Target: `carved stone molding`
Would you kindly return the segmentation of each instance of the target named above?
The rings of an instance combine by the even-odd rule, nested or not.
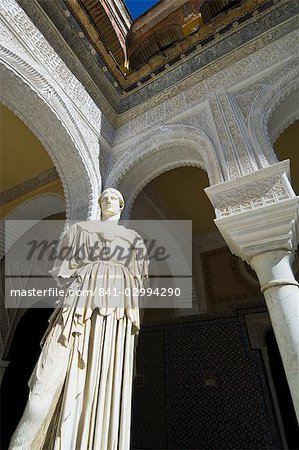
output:
[[[286,64],[267,81],[258,92],[251,106],[247,120],[248,128],[254,149],[255,149],[257,161],[260,167],[265,167],[278,161],[272,148],[268,133],[268,124],[271,116],[280,103],[298,87],[299,83],[299,59],[295,58]]]
[[[220,87],[228,90],[233,88],[240,83],[248,81],[250,77],[255,77],[257,73],[257,67],[260,72],[267,70],[275,64],[280,64],[290,56],[296,54],[296,34],[297,22],[296,18],[292,18],[284,23],[262,34],[263,35],[246,43],[239,48],[225,55],[225,58],[220,58],[209,65],[205,65],[199,70],[188,73],[183,80],[176,83],[172,86],[163,90],[159,93],[145,100],[145,88],[134,94],[138,104],[137,106],[124,113],[119,117],[118,126],[122,125],[133,120],[138,121],[145,112],[155,107],[163,102],[167,103],[180,93],[186,93],[186,97],[181,96],[181,108],[185,110],[189,107],[199,101],[196,92],[200,84],[205,96],[202,100],[209,98],[210,93],[217,91]],[[161,88],[168,82],[157,77],[155,84],[160,84]],[[192,68],[194,64],[191,57],[186,63]],[[154,86],[150,85],[147,88],[152,91]],[[132,96],[126,99],[126,101],[132,100]],[[165,111],[167,112],[168,108],[166,103]],[[223,44],[229,46],[229,42]],[[196,58],[202,60],[200,56]],[[172,76],[176,76],[175,71]]]
[[[127,200],[127,209],[131,207],[136,197],[143,187],[157,176],[169,170],[182,166],[195,166],[203,168],[207,173],[211,184],[214,184],[222,180],[222,176],[214,147],[211,141],[204,132],[193,127],[181,125],[164,125],[166,126],[157,127],[154,132],[144,137],[136,142],[116,159],[114,163],[110,168],[109,174],[105,184],[106,187],[117,186],[121,189]]]
[[[256,10],[253,15],[247,13],[245,21],[231,23],[231,28],[223,33],[213,35],[210,24],[208,27],[212,40],[204,45],[197,45],[198,37],[194,34],[190,36],[192,53],[183,58],[169,67],[165,64],[164,71],[138,85],[130,92],[121,96],[120,86],[114,86],[115,80],[99,55],[95,54],[95,50],[90,42],[82,32],[77,20],[67,10],[64,0],[49,1],[45,0],[18,0],[18,2],[37,25],[43,34],[54,47],[76,76],[81,80],[102,110],[113,121],[117,121],[117,114],[122,114],[120,125],[131,120],[126,114],[130,109],[140,106],[134,113],[134,117],[138,117],[145,111],[160,103],[150,101],[158,95],[164,96],[163,101],[169,97],[169,91],[176,95],[176,85],[181,82],[189,87],[198,84],[199,80],[204,80],[252,53],[288,33],[294,29],[294,16],[297,4],[295,0],[281,0],[273,2],[263,0],[264,7],[258,8],[257,1],[253,0],[248,1]],[[229,14],[235,15],[239,8],[234,8]],[[223,21],[219,15],[215,22]],[[246,6],[246,2],[242,2],[241,9]],[[76,57],[83,63],[77,64]],[[45,20],[45,14],[51,19]],[[226,12],[223,17],[228,17]],[[69,51],[71,46],[73,52]],[[288,50],[291,51],[291,45]]]
[[[37,176],[15,186],[5,191],[0,193],[0,206],[15,199],[25,194],[49,183],[59,178],[57,172],[55,168],[51,168],[44,171]]]
[[[62,124],[49,108],[45,102],[21,81],[20,85],[16,76],[13,76],[13,72],[5,68],[1,73],[2,88],[0,100],[6,106],[23,121],[41,142],[51,158],[54,164],[62,183],[65,195],[67,215],[70,219],[78,217],[88,217],[88,212],[91,207],[90,200],[86,197],[86,193],[92,193],[92,189],[91,180],[86,167],[83,163],[78,151],[72,141],[67,131]],[[81,189],[78,185],[77,180],[80,179]]]
[[[265,206],[254,210],[248,211],[228,217],[215,219],[216,225],[224,238],[232,253],[240,257],[249,264],[254,256],[275,250],[284,250],[293,252],[297,249],[299,234],[299,223],[298,219],[299,213],[299,197],[294,197],[283,201]]]
[[[135,116],[131,110],[129,118],[123,121],[123,116],[119,117],[122,125],[115,131],[114,147],[120,147],[148,132],[159,124],[172,123],[182,123],[186,120],[190,121],[192,116],[198,114],[209,101],[212,109],[211,100],[225,91],[233,94],[240,91],[243,97],[242,109],[248,114],[248,110],[258,92],[276,71],[288,64],[296,51],[297,32],[294,31],[262,47],[254,46],[254,50],[250,56],[242,54],[239,61],[235,61],[223,69],[219,63],[216,69],[201,77],[195,73],[179,84],[172,87],[170,96],[167,91],[138,106],[138,111]],[[204,127],[204,123],[200,122],[199,127],[208,133]],[[189,85],[198,76],[197,82]],[[202,70],[210,70],[210,66]],[[227,55],[225,60],[231,56]]]
[[[1,101],[17,115],[26,124],[42,143],[52,159],[62,182],[65,193],[67,215],[69,219],[93,217],[97,214],[97,199],[101,186],[101,181],[98,164],[99,145],[98,140],[98,129],[93,125],[94,119],[88,123],[82,112],[86,112],[82,95],[86,96],[86,104],[96,107],[85,90],[63,63],[40,33],[34,27],[30,20],[14,1],[10,2],[5,1],[1,3],[2,11],[0,26],[0,47],[1,73]],[[28,42],[27,27],[30,27],[32,40]],[[56,78],[56,73],[61,67],[61,76]],[[64,80],[62,74],[68,75]],[[79,111],[79,103],[83,110]],[[68,94],[71,89],[72,95]]]
[[[296,91],[290,93],[276,108],[273,112],[269,119],[268,125],[267,129],[268,129],[269,138],[272,145],[273,145],[282,133],[297,120],[299,119],[299,90],[297,87]]]
[[[204,170],[207,171],[211,184],[221,181],[222,177],[215,152],[213,144],[205,133],[197,128],[183,125],[167,125],[158,127],[151,132],[144,136],[139,140],[135,141],[133,145],[121,154],[119,158],[115,157],[115,161],[112,167],[110,167],[110,172],[106,183],[115,183],[130,170],[131,167],[137,163],[137,161],[152,153],[156,152],[161,146],[166,145],[170,147],[176,143],[185,147],[189,146],[194,148],[198,151],[199,158],[202,162]]]
[[[257,170],[257,166],[255,160],[248,137],[246,125],[234,96],[228,92],[221,91],[212,98],[209,103],[211,110],[216,132],[220,143],[221,151],[218,152],[218,157],[221,162],[222,170],[225,181],[238,178]]]
[[[64,62],[45,38],[43,34],[38,30],[22,8],[18,4],[15,0],[1,0],[1,8],[2,24],[12,30],[24,50],[30,50],[30,52],[43,68],[47,69],[49,73],[63,89],[71,99],[73,103],[82,113],[84,120],[88,123],[100,134],[101,118],[101,112],[83,86],[68,68]],[[5,37],[7,40],[7,32],[5,32]]]
[[[271,204],[277,203],[295,196],[294,192],[291,186],[288,178],[289,174],[289,160],[287,160],[273,165],[237,179],[206,188],[205,191],[214,206],[217,218],[221,218],[265,207]]]

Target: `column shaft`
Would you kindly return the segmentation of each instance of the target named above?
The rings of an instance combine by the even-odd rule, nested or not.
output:
[[[278,345],[293,400],[296,413],[299,421],[299,288],[292,271],[292,262],[293,258],[292,253],[286,250],[279,250],[262,253],[253,257],[250,262],[257,274],[261,284],[261,289],[264,294],[271,321]]]

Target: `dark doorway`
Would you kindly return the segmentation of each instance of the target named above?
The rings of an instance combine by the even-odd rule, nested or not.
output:
[[[27,401],[29,389],[27,384],[41,351],[40,346],[40,342],[46,330],[48,323],[48,319],[53,309],[42,307],[28,309],[17,326],[7,359],[10,363],[4,374],[1,389],[1,450],[7,449],[9,444],[10,439],[21,417]]]

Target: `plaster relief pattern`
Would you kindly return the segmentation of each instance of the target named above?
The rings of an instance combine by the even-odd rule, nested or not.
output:
[[[237,190],[228,192],[222,195],[218,193],[217,200],[214,206],[217,210],[217,217],[224,217],[229,215],[247,211],[253,209],[271,204],[291,197],[290,196],[282,181],[274,177],[270,177],[269,179],[261,181],[249,186],[239,187]]]
[[[210,199],[215,209],[217,218],[221,218],[244,212],[261,208],[272,204],[276,204],[283,200],[294,198],[295,194],[288,179],[289,165],[289,161],[283,161],[262,170],[256,171],[248,175],[221,185],[206,188],[206,192]]]
[[[211,184],[222,182],[222,175],[213,143],[203,131],[191,126],[173,124],[157,127],[153,132],[137,141],[122,152],[113,156],[109,170],[109,174],[105,183],[105,187],[120,186],[125,195],[132,202],[144,185],[157,176],[168,170],[178,167],[191,165],[203,168],[207,173]],[[126,178],[126,186],[121,185]]]
[[[32,55],[34,55],[34,59],[44,66],[52,77],[57,80],[57,84],[61,85],[70,97],[74,103],[84,114],[92,125],[100,132],[101,112],[80,82],[74,76],[63,61],[57,54],[49,43],[44,37],[40,31],[36,28],[27,15],[18,5],[14,0],[1,0],[1,13],[7,24],[11,26],[19,40],[23,48],[29,50]]]
[[[210,105],[215,125],[219,139],[221,143],[221,149],[224,156],[224,161],[225,167],[223,168],[224,176],[224,180],[226,181],[230,179],[238,178],[241,174],[236,157],[234,153],[234,147],[233,147],[229,136],[227,127],[225,122],[223,116],[220,103],[218,98],[214,96],[214,98],[210,100]]]
[[[298,76],[299,70],[298,58],[294,58],[286,64],[271,77],[262,87],[258,92],[251,106],[247,120],[247,124],[250,136],[256,153],[256,157],[262,168],[278,161],[272,148],[268,133],[268,125],[269,119],[277,107],[284,99],[298,88],[299,80]]]
[[[0,42],[0,55],[2,64],[2,88],[1,101],[13,111],[33,132],[41,141],[51,157],[63,184],[66,200],[68,218],[83,218],[97,215],[97,198],[101,184],[98,162],[99,146],[98,142],[100,121],[101,114],[83,87],[54,52],[55,58],[52,54],[53,50],[44,38],[33,25],[24,12],[15,2],[9,2],[5,0],[1,3],[2,8]],[[81,187],[77,185],[76,172],[81,182]],[[61,75],[56,77],[55,69]]]
[[[209,98],[219,89],[228,90],[235,87],[239,84],[246,82],[251,83],[250,78],[256,76],[257,68],[260,73],[260,67],[255,56],[255,52],[259,51],[259,58],[264,61],[263,66],[263,71],[265,71],[265,77],[267,71],[273,69],[273,63],[278,68],[288,59],[292,58],[296,53],[296,45],[293,44],[298,40],[298,35],[296,19],[292,19],[278,27],[272,29],[263,34],[260,38],[248,42],[230,54],[226,54],[225,58],[220,58],[215,62],[195,72],[170,88],[166,89],[159,94],[152,97],[149,100],[142,102],[142,90],[139,94],[141,103],[133,109],[121,115],[118,123],[121,126],[130,121],[138,121],[141,115],[163,102],[166,103],[165,110],[169,115],[168,101],[176,96],[179,96],[181,105],[181,112]],[[185,63],[192,64],[192,58]],[[185,96],[180,94],[184,92]]]
[[[266,46],[259,51],[259,56],[262,60],[269,52],[273,56],[272,60],[265,58],[269,65],[263,72],[257,74],[256,60],[252,55],[247,57],[207,79],[203,80],[193,87],[179,93],[174,97],[155,107],[117,130],[114,143],[114,149],[118,156],[115,160],[121,158],[121,154],[126,152],[126,148],[134,146],[140,135],[147,133],[155,133],[155,123],[175,123],[179,125],[190,125],[203,131],[212,139],[222,175],[224,180],[236,179],[268,165],[268,154],[272,154],[272,162],[276,161],[272,148],[257,150],[256,145],[252,139],[252,130],[250,130],[249,119],[245,122],[244,118],[248,116],[255,98],[259,101],[263,101],[261,89],[265,90],[265,85],[272,85],[273,78],[277,77],[282,85],[289,90],[288,80],[282,81],[281,78],[284,72],[288,72],[295,63],[293,59],[294,47],[288,47],[296,41],[297,33],[293,32]],[[204,111],[208,102],[209,107],[206,116]],[[258,127],[257,122],[251,128]],[[259,110],[264,111],[263,105]],[[192,105],[197,105],[193,109]]]
[[[268,81],[269,77],[262,77],[261,79],[254,83],[248,86],[247,85],[236,91],[232,91],[235,95],[236,100],[245,119],[247,118],[251,105],[253,101],[257,94],[264,84]]]
[[[179,125],[184,125],[193,127],[202,130],[212,141],[213,137],[213,133],[209,119],[208,109],[208,104],[204,104],[199,108],[193,110],[177,119],[177,121],[172,121],[172,123],[176,123]]]

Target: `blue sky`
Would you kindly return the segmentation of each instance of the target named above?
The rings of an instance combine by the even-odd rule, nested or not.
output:
[[[157,3],[158,3],[159,0],[123,0],[126,5],[133,19],[135,19],[145,12],[147,10]]]

